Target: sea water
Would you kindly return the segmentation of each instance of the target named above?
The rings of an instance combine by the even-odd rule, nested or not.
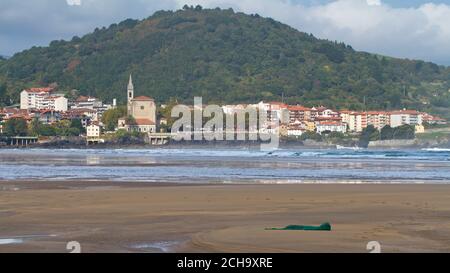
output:
[[[340,149],[317,150],[281,149],[273,152],[245,149],[174,149],[160,148],[156,149],[26,149],[0,150],[0,180],[94,180],[136,182],[217,183],[262,183],[266,184],[309,183],[450,183],[450,149],[396,150]]]

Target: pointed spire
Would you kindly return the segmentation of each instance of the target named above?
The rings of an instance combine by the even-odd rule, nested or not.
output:
[[[131,73],[130,75],[129,82],[127,90],[128,103],[130,104],[134,98],[134,87]]]
[[[128,89],[132,89],[135,87],[133,85],[132,74],[130,74],[129,82],[128,87]]]

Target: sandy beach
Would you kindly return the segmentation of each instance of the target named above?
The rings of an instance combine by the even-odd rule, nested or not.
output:
[[[383,252],[450,252],[450,185],[198,185],[194,186],[106,182],[33,182],[1,181],[0,186],[0,252],[68,252],[65,245],[70,241],[79,241],[83,252],[269,252],[368,252],[365,247],[369,241],[381,242]],[[283,227],[289,225],[317,225],[329,221],[333,226],[333,232],[265,231],[269,227]]]

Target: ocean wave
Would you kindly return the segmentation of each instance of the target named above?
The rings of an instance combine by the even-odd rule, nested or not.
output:
[[[423,160],[442,160],[446,161],[450,155],[450,149],[436,148],[417,150],[372,150],[349,147],[341,147],[337,149],[322,150],[318,149],[314,150],[300,149],[281,149],[271,152],[266,152],[258,150],[238,149],[166,149],[162,148],[154,149],[69,149],[64,150],[58,149],[9,150],[4,155],[13,155],[24,156],[29,155],[26,159],[50,156],[50,159],[54,161],[58,158],[80,158],[88,156],[99,156],[99,160],[106,158],[114,158],[119,157],[132,159],[140,157],[151,158],[210,158],[214,157],[221,158],[254,158],[258,159],[271,158],[328,158],[332,159],[341,158],[357,159],[361,158],[372,159],[400,159]]]
[[[9,239],[0,239],[0,245],[4,245],[19,244],[23,243],[24,241],[21,239],[7,238]]]
[[[425,149],[422,149],[422,151],[433,152],[450,152],[450,148],[429,148]]]

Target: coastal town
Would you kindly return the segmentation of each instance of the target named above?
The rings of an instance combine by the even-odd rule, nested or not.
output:
[[[22,1],[0,0],[0,254],[61,254],[74,258],[96,253],[136,255],[137,260],[113,259],[60,265],[40,255],[37,261],[11,263],[13,267],[51,268],[85,270],[97,265],[127,271],[164,269],[182,272],[287,272],[298,269],[337,271],[342,263],[344,270],[371,267],[370,262],[360,266],[350,257],[333,262],[333,254],[346,253],[376,258],[389,253],[450,253],[450,0],[209,0],[193,1],[165,0],[42,0]],[[394,259],[403,268],[428,263],[423,259],[405,261]],[[380,271],[392,264],[377,263]]]
[[[127,98],[126,116],[117,117],[117,124],[112,131],[105,126],[103,119],[104,113],[118,108],[116,98],[109,105],[97,98],[89,96],[80,96],[73,100],[68,99],[65,93],[60,91],[55,87],[41,87],[25,89],[20,93],[20,106],[0,108],[0,134],[7,134],[8,122],[20,120],[26,122],[27,127],[32,127],[34,123],[46,125],[53,125],[63,122],[72,123],[76,120],[80,130],[74,134],[84,137],[88,143],[99,143],[104,142],[103,135],[120,131],[130,133],[144,134],[152,140],[151,144],[166,144],[171,135],[168,126],[168,118],[163,116],[158,118],[157,112],[158,107],[165,109],[167,105],[157,106],[155,99],[145,96],[135,96],[135,90],[131,74],[126,90]],[[255,104],[248,104],[226,105],[221,106],[224,115],[231,115],[251,109],[256,109],[267,113],[267,120],[261,123],[259,130],[270,132],[275,123],[279,123],[279,133],[281,137],[292,138],[297,138],[307,133],[321,135],[334,133],[341,134],[360,134],[370,126],[377,130],[383,130],[383,128],[396,128],[407,125],[414,129],[414,133],[425,133],[425,125],[446,125],[447,121],[439,117],[415,110],[405,109],[390,111],[362,111],[336,110],[321,106],[308,108],[302,105],[289,105],[283,102],[262,102]],[[23,137],[28,135],[14,135],[9,132],[9,137]],[[18,141],[10,143],[19,145]],[[195,106],[189,106],[193,111]],[[35,135],[31,137],[40,137]]]

